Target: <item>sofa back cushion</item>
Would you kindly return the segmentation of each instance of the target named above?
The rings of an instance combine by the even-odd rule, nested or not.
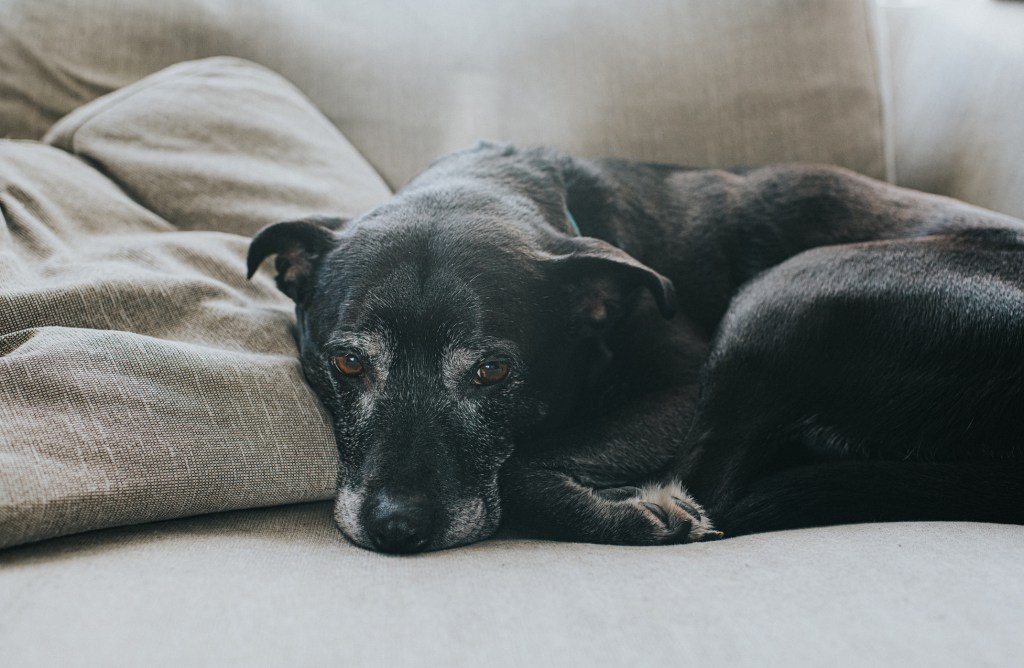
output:
[[[877,85],[869,0],[676,0],[672,2],[626,3],[616,0],[524,0],[498,3],[473,0],[367,2],[363,0],[175,0],[107,0],[85,3],[74,0],[0,0],[0,136],[38,138],[58,118],[81,104],[178,61],[223,54],[239,56],[268,66],[296,83],[369,160],[393,188],[404,183],[437,156],[484,138],[550,145],[582,155],[606,155],[707,167],[786,161],[834,162],[875,177],[885,177],[881,105]]]

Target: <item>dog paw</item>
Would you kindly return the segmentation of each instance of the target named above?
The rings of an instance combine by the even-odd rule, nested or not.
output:
[[[688,494],[685,488],[676,483],[646,485],[642,487],[626,486],[595,490],[595,495],[611,507],[607,508],[608,514],[617,526],[616,533],[623,536],[621,542],[652,545],[656,544],[685,543],[721,539],[724,533],[716,531],[711,520],[701,505]]]

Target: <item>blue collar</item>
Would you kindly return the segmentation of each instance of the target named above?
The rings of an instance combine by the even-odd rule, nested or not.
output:
[[[574,233],[574,235],[578,237],[582,235],[580,228],[572,214],[566,206],[565,209],[565,213]]]

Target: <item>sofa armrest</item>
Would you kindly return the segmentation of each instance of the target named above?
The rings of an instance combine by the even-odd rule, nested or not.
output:
[[[949,196],[1024,218],[1024,9],[1024,3],[1004,0],[958,0],[908,1],[879,0],[880,19],[888,35],[884,67],[890,73],[890,118],[896,183]]]

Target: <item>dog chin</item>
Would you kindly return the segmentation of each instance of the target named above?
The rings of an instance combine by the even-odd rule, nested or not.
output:
[[[499,527],[501,514],[499,503],[489,503],[484,497],[467,500],[456,505],[455,509],[449,510],[449,519],[444,533],[434,537],[423,551],[433,551],[456,547],[483,540],[493,535]],[[333,515],[337,527],[346,538],[359,547],[377,551],[357,518],[365,495],[356,490],[340,488],[335,501]]]
[[[352,489],[340,488],[335,499],[333,515],[336,525],[343,535],[358,546],[373,550],[372,545],[362,528],[358,518],[358,511],[361,506],[364,495]]]
[[[479,541],[488,538],[496,532],[500,522],[500,507],[497,503],[489,504],[483,498],[477,498],[459,504],[457,511],[451,513],[447,529],[444,535],[444,544],[432,549],[438,549],[457,546]]]

